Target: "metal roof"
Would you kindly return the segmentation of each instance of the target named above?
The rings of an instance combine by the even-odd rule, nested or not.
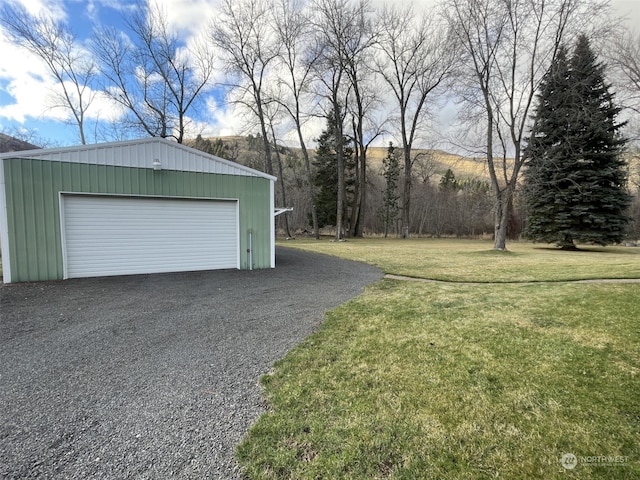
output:
[[[115,166],[170,170],[245,176],[260,177],[275,181],[276,177],[267,174],[231,161],[223,159],[166,139],[155,137],[144,139],[69,147],[29,150],[0,154],[0,160],[15,158]]]

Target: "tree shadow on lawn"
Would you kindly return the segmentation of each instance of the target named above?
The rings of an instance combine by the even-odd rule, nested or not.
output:
[[[568,249],[564,249],[558,246],[536,246],[532,247],[533,250],[550,251],[570,253],[587,253],[610,254],[640,255],[640,248],[635,247],[611,246],[604,247],[600,246],[582,245],[584,246],[576,246],[576,248]],[[635,251],[632,249],[638,249]]]

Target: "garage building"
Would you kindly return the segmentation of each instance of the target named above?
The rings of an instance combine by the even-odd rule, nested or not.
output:
[[[22,151],[0,155],[0,241],[4,282],[38,281],[84,277],[220,269],[258,269],[275,267],[274,194],[275,177],[164,139],[151,138],[140,140],[63,148]]]

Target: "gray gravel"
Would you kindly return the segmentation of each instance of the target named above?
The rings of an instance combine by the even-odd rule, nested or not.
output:
[[[325,311],[361,293],[363,286],[381,278],[381,272],[370,266],[279,247],[275,270],[202,272],[86,279],[1,286],[0,294],[0,478],[122,479],[209,478],[241,478],[233,456],[235,447],[265,408],[258,381],[274,362],[318,327]]]

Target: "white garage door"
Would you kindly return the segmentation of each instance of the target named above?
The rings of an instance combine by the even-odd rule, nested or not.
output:
[[[239,258],[237,201],[228,201],[80,195],[63,195],[63,219],[66,278],[164,272],[238,268]]]

